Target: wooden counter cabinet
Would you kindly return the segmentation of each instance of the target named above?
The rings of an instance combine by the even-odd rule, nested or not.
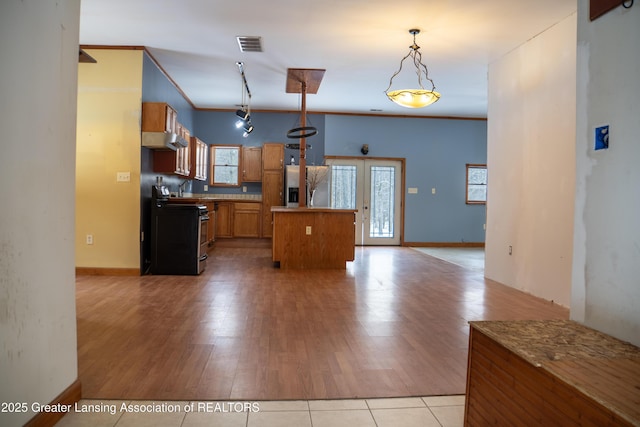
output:
[[[233,208],[233,237],[246,237],[259,238],[261,234],[261,204],[254,202],[235,202]]]
[[[273,261],[279,264],[281,268],[304,269],[346,269],[346,261],[353,261],[355,257],[355,210],[323,208],[296,208],[272,207],[273,227],[272,250]]]
[[[484,321],[471,322],[465,406],[465,426],[486,426],[490,425],[513,426],[640,426],[640,348],[569,320]]]

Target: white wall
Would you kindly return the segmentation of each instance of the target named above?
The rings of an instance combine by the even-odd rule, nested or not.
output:
[[[629,10],[619,7],[593,22],[588,20],[589,4],[588,0],[579,0],[578,5],[577,141],[576,154],[577,163],[573,274],[571,313],[572,319],[640,346],[640,104],[639,100],[640,86],[640,4],[636,5]],[[610,124],[610,149],[594,151],[594,128],[604,124]]]
[[[488,120],[488,194],[485,274],[488,278],[565,306],[570,304],[573,234],[575,161],[575,75],[576,53],[576,13],[489,65]]]
[[[77,379],[77,351],[75,307],[74,237],[75,121],[80,0],[34,1],[12,1],[0,2],[0,126],[2,130],[0,167],[0,402],[49,403]],[[35,415],[31,412],[23,413],[0,412],[0,426],[21,425]]]

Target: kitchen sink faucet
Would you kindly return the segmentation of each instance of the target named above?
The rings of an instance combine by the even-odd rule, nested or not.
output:
[[[183,197],[184,193],[184,189],[186,185],[189,181],[190,180],[185,180],[185,181],[180,184],[179,183],[178,192],[178,197]]]

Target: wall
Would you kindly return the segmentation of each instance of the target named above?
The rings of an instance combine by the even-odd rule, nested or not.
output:
[[[640,346],[640,228],[638,224],[640,216],[640,138],[640,130],[638,94],[640,90],[640,50],[637,45],[640,38],[640,4],[628,9],[619,7],[591,23],[588,18],[589,1],[579,0],[578,5],[578,94],[576,158],[577,162],[573,274],[571,312],[572,319]],[[610,124],[610,149],[594,151],[594,128],[604,124]]]
[[[405,242],[484,242],[485,205],[466,205],[465,200],[467,163],[486,164],[486,136],[487,122],[483,120],[460,120],[334,115],[327,115],[325,127],[325,154],[339,156],[362,156],[360,150],[363,144],[369,144],[369,157],[385,157],[406,158],[406,188],[413,187],[418,188],[418,194],[405,194]],[[430,192],[433,187],[437,190],[435,195]]]
[[[94,64],[79,64],[78,79],[78,95],[76,193],[76,267],[139,269],[140,235],[139,227],[140,209],[140,129],[142,74],[142,50],[113,50],[91,49],[86,52],[98,61]],[[130,182],[116,182],[117,172],[130,172]],[[86,245],[86,234],[93,234],[93,245]]]
[[[3,133],[0,161],[0,310],[0,402],[49,403],[77,379],[74,254],[74,186],[76,91],[80,0],[60,0],[55,2],[27,2],[13,1],[0,3],[0,104],[1,108],[0,123]],[[21,426],[35,414],[31,412],[21,413],[0,411],[0,426]]]
[[[575,182],[575,120],[576,14],[567,18],[490,65],[488,80],[488,180],[487,233],[485,257],[485,277],[566,306],[570,305],[573,233],[573,206]]]

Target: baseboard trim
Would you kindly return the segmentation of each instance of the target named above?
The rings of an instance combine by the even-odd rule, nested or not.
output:
[[[76,275],[78,276],[82,275],[97,276],[140,276],[140,270],[135,268],[107,268],[85,267],[76,267]]]
[[[485,242],[404,242],[402,246],[413,247],[475,247],[473,248],[480,247],[485,247]]]
[[[49,405],[73,405],[80,400],[82,396],[81,389],[81,383],[77,378],[73,383],[52,401]],[[61,419],[66,415],[66,412],[39,412],[25,424],[25,427],[52,427]]]

